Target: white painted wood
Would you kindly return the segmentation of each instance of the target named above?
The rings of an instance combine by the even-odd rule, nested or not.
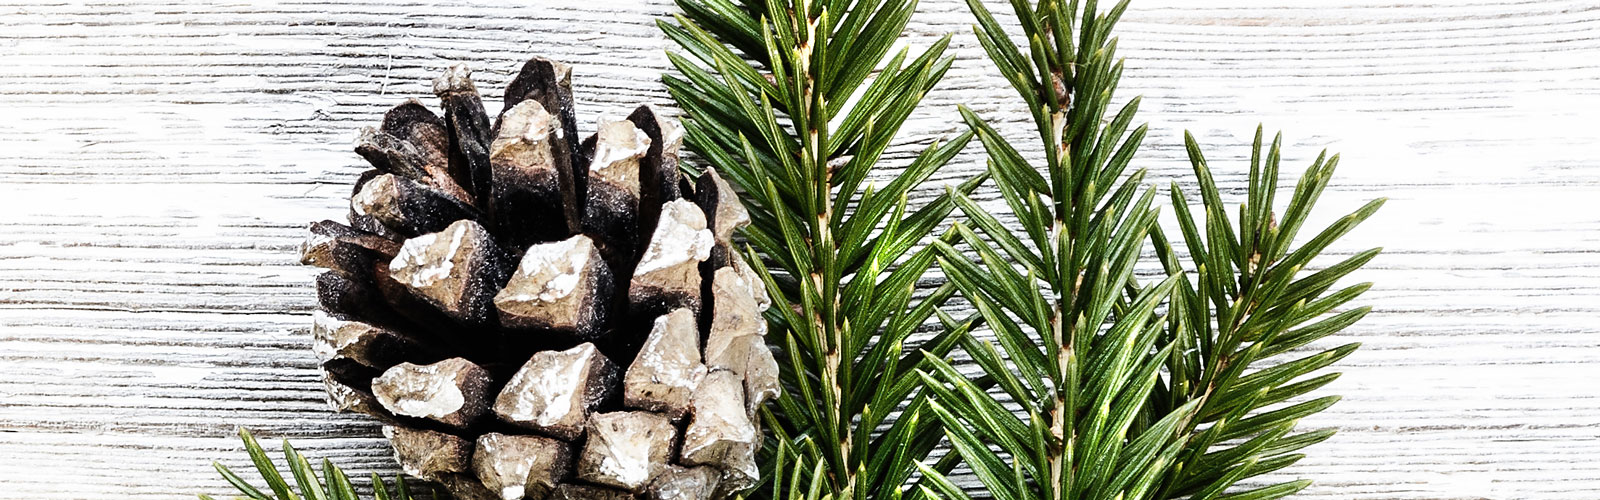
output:
[[[231,430],[242,425],[270,438],[290,437],[311,455],[331,458],[356,473],[396,471],[371,421],[326,412],[307,342],[313,271],[297,265],[294,250],[308,221],[343,216],[343,198],[362,163],[348,148],[356,129],[406,97],[432,99],[425,82],[448,63],[463,60],[478,70],[479,86],[493,99],[521,60],[534,52],[574,62],[582,128],[640,102],[671,106],[659,81],[668,44],[651,23],[674,11],[668,0],[322,2],[105,2],[5,0],[0,3],[0,478],[0,499],[177,498],[231,491],[210,469],[210,459],[246,465]],[[1224,190],[1241,193],[1245,150],[1256,122],[1287,130],[1286,164],[1301,168],[1325,146],[1345,156],[1318,220],[1327,221],[1376,196],[1392,198],[1377,218],[1335,249],[1339,255],[1382,244],[1388,251],[1357,278],[1379,283],[1366,299],[1376,311],[1338,340],[1364,342],[1331,389],[1346,400],[1302,425],[1342,430],[1291,472],[1318,481],[1304,497],[1373,499],[1600,498],[1600,176],[1595,121],[1600,104],[1600,0],[1218,0],[1196,7],[1182,0],[1137,0],[1121,25],[1121,51],[1129,59],[1122,95],[1144,94],[1143,119],[1153,127],[1139,162],[1158,184],[1189,180],[1181,149],[1182,128],[1203,137]],[[963,101],[1026,144],[1026,113],[977,48],[960,0],[925,0],[905,42],[920,46],[953,31],[956,66],[905,130],[903,143],[916,144],[959,130],[952,107]],[[949,182],[973,173],[981,160],[976,146],[937,180]]]

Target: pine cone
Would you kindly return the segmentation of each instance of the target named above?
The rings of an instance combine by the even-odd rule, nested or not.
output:
[[[730,237],[750,219],[731,189],[710,169],[692,184],[678,175],[680,130],[645,106],[577,143],[568,66],[535,57],[507,88],[504,108],[492,125],[464,66],[452,67],[433,83],[445,111],[441,118],[413,99],[387,112],[381,127],[363,130],[355,150],[373,165],[355,184],[348,224],[316,222],[303,249],[303,263],[330,269],[317,278],[320,305],[313,331],[332,408],[377,416],[406,473],[438,482],[461,499],[721,499],[754,485],[759,473],[753,456],[762,439],[754,411],[778,390],[777,365],[764,341],[765,287],[731,250]]]

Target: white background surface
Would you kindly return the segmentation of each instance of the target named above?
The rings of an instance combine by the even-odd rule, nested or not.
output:
[[[330,457],[357,474],[396,471],[375,425],[363,417],[332,415],[324,407],[308,338],[314,271],[297,265],[295,250],[308,221],[342,217],[348,188],[364,165],[349,149],[356,130],[408,96],[435,102],[425,83],[451,61],[468,62],[491,103],[524,57],[537,53],[574,63],[581,132],[589,133],[598,114],[619,115],[640,101],[671,107],[658,77],[667,67],[655,21],[674,11],[666,0],[321,3],[317,2],[8,2],[0,9],[0,499],[174,498],[232,493],[208,463],[246,464],[232,431],[241,424],[268,438],[289,437],[314,457]],[[1343,255],[1379,244],[1388,250],[1357,278],[1378,282],[1365,299],[1376,311],[1334,342],[1363,341],[1329,390],[1346,400],[1302,425],[1342,430],[1291,472],[1317,481],[1306,498],[1600,498],[1600,158],[1600,1],[1430,0],[1224,1],[1137,0],[1120,27],[1121,53],[1129,60],[1121,96],[1142,95],[1151,132],[1138,162],[1158,186],[1175,178],[1190,185],[1180,132],[1190,128],[1205,142],[1225,195],[1241,195],[1248,142],[1257,122],[1286,130],[1285,173],[1297,173],[1324,147],[1345,156],[1317,220],[1328,221],[1373,197],[1388,196],[1391,203],[1333,253]],[[903,152],[959,130],[953,105],[964,101],[1022,144],[1032,140],[1021,103],[982,57],[960,0],[924,0],[906,42],[920,47],[951,31],[957,64],[902,133]],[[951,183],[980,169],[981,149],[974,146],[934,183]],[[992,190],[979,196],[1000,208]]]

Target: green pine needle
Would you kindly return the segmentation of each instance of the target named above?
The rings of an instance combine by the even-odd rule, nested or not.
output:
[[[967,337],[961,344],[1009,404],[938,359],[919,372],[953,446],[994,498],[1011,500],[1277,499],[1305,489],[1306,480],[1264,486],[1245,480],[1290,466],[1302,457],[1297,451],[1329,438],[1331,431],[1295,432],[1295,422],[1335,404],[1336,395],[1300,401],[1339,376],[1317,372],[1355,351],[1354,343],[1288,361],[1278,357],[1341,331],[1368,313],[1365,307],[1334,313],[1370,287],[1367,283],[1334,290],[1334,284],[1372,259],[1376,248],[1306,276],[1301,272],[1316,256],[1375,212],[1383,200],[1376,200],[1295,246],[1297,235],[1330,178],[1339,157],[1320,159],[1304,173],[1287,204],[1277,203],[1281,137],[1264,154],[1260,130],[1252,154],[1248,193],[1234,225],[1195,138],[1185,136],[1202,204],[1193,208],[1175,183],[1171,195],[1189,262],[1183,262],[1156,222],[1155,190],[1143,186],[1143,172],[1127,170],[1147,131],[1143,125],[1129,130],[1140,100],[1132,98],[1105,122],[1123,67],[1110,31],[1129,3],[1101,12],[1094,0],[1011,0],[1027,46],[1018,46],[980,0],[969,0],[979,42],[1031,111],[1045,153],[1043,174],[978,115],[962,108],[962,116],[990,154],[989,174],[1022,229],[1013,234],[985,209],[956,192],[951,197],[972,224],[956,226],[957,241],[935,243],[939,262],[949,279],[988,323],[999,346]],[[1169,276],[1149,282],[1133,274],[1148,243]],[[966,498],[935,471],[925,470],[931,490],[948,498]]]
[[[766,413],[774,439],[764,454],[773,488],[757,488],[750,495],[783,498],[885,499],[924,495],[907,482],[943,438],[936,419],[918,414],[928,403],[915,374],[925,360],[946,355],[974,322],[950,321],[945,332],[921,343],[910,340],[956,289],[947,285],[922,298],[915,285],[936,260],[936,250],[918,243],[939,230],[962,196],[976,188],[982,178],[966,182],[920,208],[907,207],[912,192],[968,144],[973,132],[931,144],[894,179],[874,186],[866,181],[917,104],[951,66],[947,36],[920,53],[889,50],[905,29],[917,3],[913,0],[678,0],[682,15],[659,26],[682,50],[668,55],[679,73],[664,80],[685,113],[686,142],[707,164],[742,190],[753,222],[745,231],[754,267],[777,302],[768,313],[771,344],[781,347],[783,393]],[[947,460],[937,467],[947,471],[955,462]]]
[[[261,480],[265,481],[272,495],[265,494],[223,464],[214,462],[213,467],[248,499],[256,500],[360,500],[346,474],[325,458],[321,464],[322,473],[320,477],[314,472],[308,460],[291,446],[286,439],[283,443],[283,451],[299,493],[284,478],[277,467],[252,435],[242,427],[238,432]],[[403,477],[395,478],[396,490],[391,496],[388,486],[375,472],[371,477],[375,500],[412,500]],[[200,494],[201,500],[213,500],[211,496]]]

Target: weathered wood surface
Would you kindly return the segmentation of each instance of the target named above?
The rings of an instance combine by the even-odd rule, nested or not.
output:
[[[671,106],[658,77],[667,66],[654,21],[674,11],[668,0],[489,2],[9,2],[0,9],[0,361],[0,499],[171,498],[231,491],[210,469],[210,460],[245,465],[232,429],[243,425],[268,438],[290,437],[312,455],[329,457],[358,473],[396,470],[371,420],[327,412],[308,343],[313,271],[297,265],[294,251],[309,221],[339,217],[361,160],[349,150],[356,129],[406,97],[432,97],[425,83],[452,60],[468,62],[492,101],[521,60],[535,52],[574,63],[582,130],[592,130],[596,114],[620,115],[639,101]],[[1342,429],[1292,472],[1317,480],[1306,498],[1595,498],[1600,495],[1600,292],[1600,138],[1600,0],[1433,0],[1225,1],[1137,0],[1121,26],[1121,48],[1129,63],[1122,95],[1142,94],[1152,133],[1138,162],[1157,184],[1188,179],[1180,131],[1191,128],[1208,145],[1223,188],[1241,194],[1245,150],[1256,123],[1287,130],[1286,164],[1299,170],[1324,146],[1345,155],[1319,221],[1326,221],[1376,196],[1392,198],[1376,219],[1335,250],[1341,254],[1380,244],[1388,251],[1358,278],[1379,283],[1366,299],[1376,311],[1339,340],[1365,342],[1332,389],[1346,400],[1302,425]],[[958,131],[953,105],[963,101],[1020,139],[1028,130],[1021,105],[981,55],[960,0],[924,0],[906,42],[920,46],[952,31],[957,64],[902,135],[908,146]],[[980,167],[976,146],[938,181],[965,177]]]

